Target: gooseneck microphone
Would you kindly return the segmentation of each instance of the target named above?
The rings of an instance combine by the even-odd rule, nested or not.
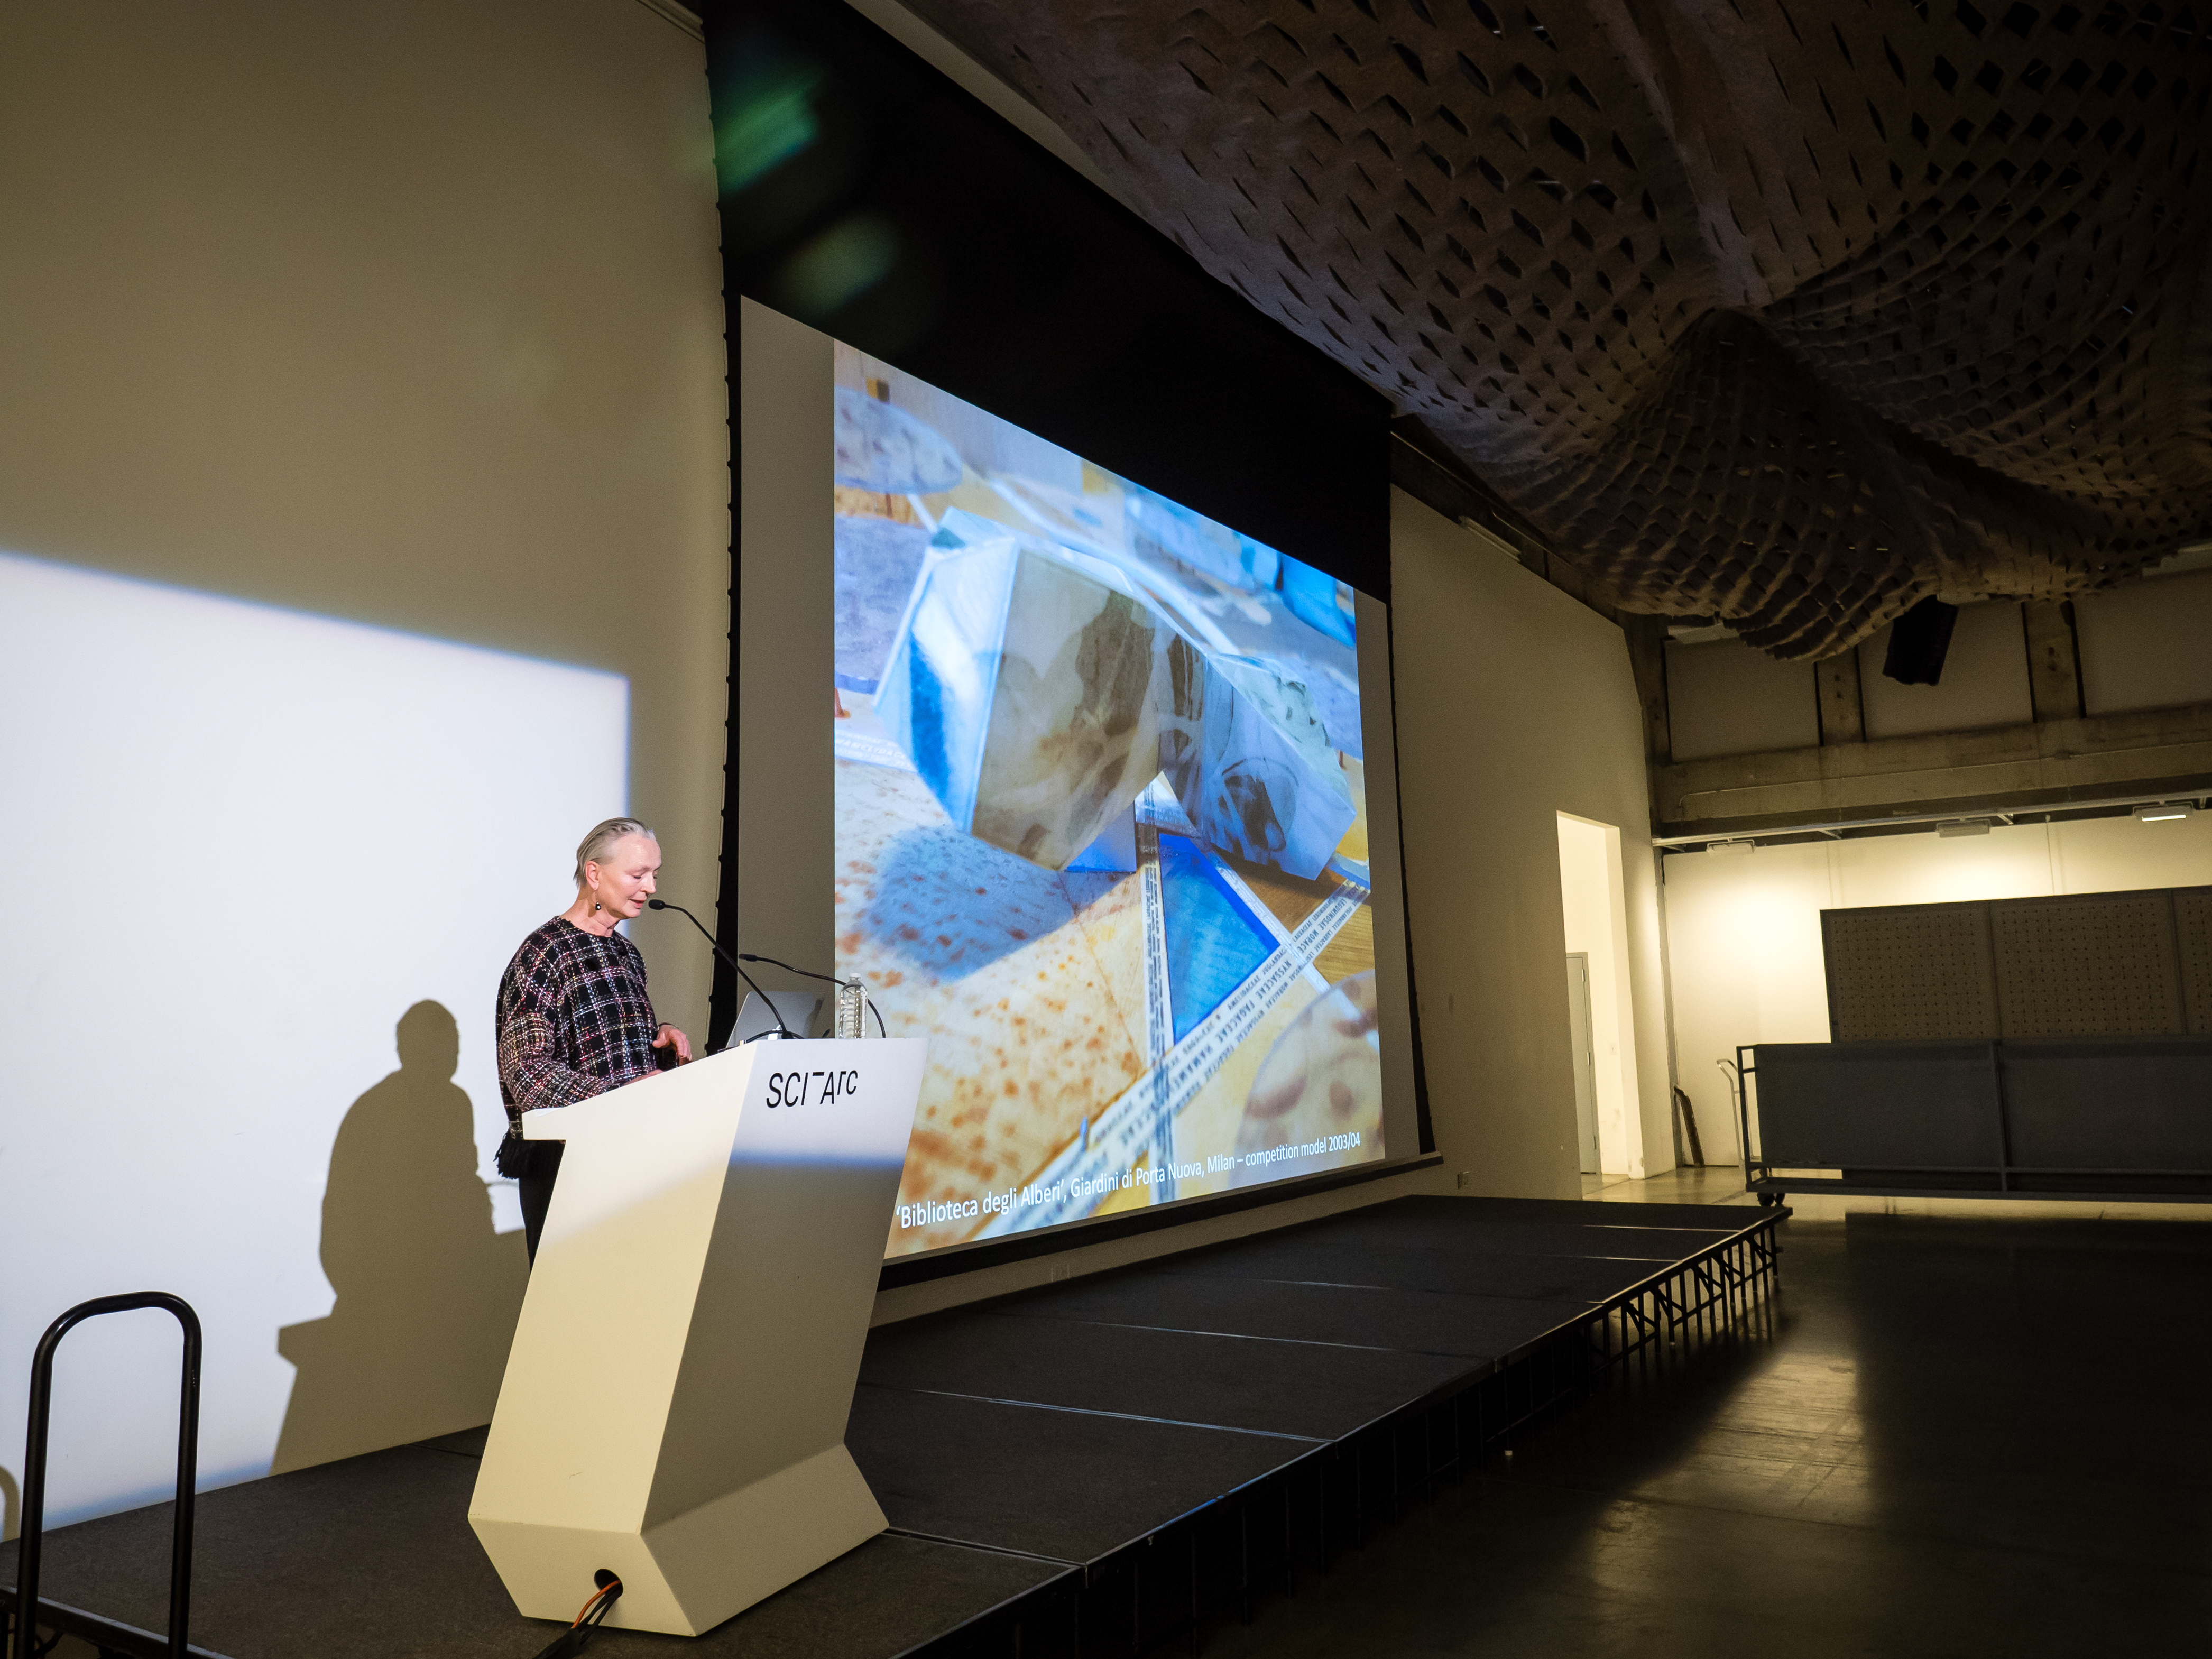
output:
[[[773,965],[790,973],[825,981],[844,988],[848,982],[833,976],[800,969],[781,960],[751,953],[738,953],[741,960]],[[876,1009],[872,998],[868,998],[867,1005],[878,1026],[879,1036],[888,1036],[879,1010]]]
[[[773,1000],[751,978],[740,963],[687,908],[654,897],[647,901],[647,908],[655,910],[672,910],[691,921],[715,952],[726,961],[756,994],[759,995],[775,1020],[779,1034],[787,1038],[798,1036],[786,1024]]]

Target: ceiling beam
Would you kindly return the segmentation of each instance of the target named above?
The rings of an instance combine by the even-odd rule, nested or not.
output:
[[[1663,836],[1732,835],[1887,814],[1984,813],[2108,798],[2123,792],[2186,794],[2212,789],[2212,702],[2169,709],[2037,721],[2028,725],[1695,760],[1654,768],[1655,833]]]
[[[2032,708],[2038,720],[2079,718],[2085,713],[2074,602],[2068,599],[2024,602],[2022,610],[2028,660]]]

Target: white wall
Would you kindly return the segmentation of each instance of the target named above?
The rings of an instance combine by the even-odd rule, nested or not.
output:
[[[1671,751],[1678,761],[1818,745],[1820,740],[1817,688],[1813,666],[1807,662],[1783,662],[1736,639],[1692,644],[1668,643],[1664,653]]]
[[[2212,702],[2212,569],[2142,581],[2075,601],[2086,714],[2093,715]]]
[[[202,1468],[210,1484],[439,1431],[487,1417],[521,1280],[483,1179],[501,1119],[490,1055],[495,981],[520,935],[567,902],[569,849],[589,823],[626,805],[662,828],[668,890],[711,917],[720,838],[728,544],[726,402],[711,137],[702,46],[637,0],[398,0],[368,9],[129,1],[0,8],[0,533],[11,635],[0,696],[23,726],[0,774],[0,817],[39,830],[24,949],[0,987],[0,1509],[13,1530],[29,1352],[48,1319],[80,1297],[173,1288],[198,1304],[209,1328]],[[50,1519],[65,1520],[158,1494],[172,1462],[174,1335],[137,1314],[72,1335],[58,1375]],[[662,1006],[698,1030],[709,981],[703,949],[659,917],[637,929]]]
[[[546,866],[559,866],[574,828],[625,788],[628,688],[620,678],[0,556],[0,605],[18,641],[0,659],[0,706],[44,709],[12,744],[0,802],[7,823],[52,825],[27,848],[68,890],[68,927],[50,947],[0,961],[0,1043],[8,1055],[6,1163],[15,1194],[0,1222],[0,1252],[11,1265],[1,1394],[17,1415],[34,1327],[74,1302],[128,1289],[171,1290],[200,1312],[208,1340],[201,1467],[212,1484],[470,1425],[495,1392],[525,1273],[519,1234],[498,1235],[478,1156],[503,1130],[486,1005],[515,941],[544,918]],[[70,1337],[57,1369],[55,1518],[153,1494],[173,1464],[173,1419],[161,1408],[175,1344],[167,1316],[145,1312],[100,1322]],[[505,736],[516,706],[537,708],[566,732],[568,763],[551,775]],[[414,843],[432,855],[428,868],[392,854]]]
[[[1829,1041],[1820,917],[1821,908],[1980,900],[2212,884],[2212,814],[2182,822],[2145,824],[2124,818],[1994,830],[1987,835],[1946,839],[1923,833],[1760,848],[1749,855],[1672,854],[1663,861],[1679,1080],[1692,1098],[1708,1162],[1728,1162],[1739,1155],[1734,1108],[1717,1059],[1732,1057],[1738,1043]]]
[[[1640,1138],[1645,1170],[1673,1165],[1660,939],[1640,708],[1621,630],[1524,568],[1494,539],[1458,526],[1393,490],[1393,608],[1401,805],[1420,1032],[1436,1135],[1450,1171],[1467,1170],[1474,1193],[1558,1197],[1579,1194],[1564,955],[1567,950],[1557,813],[1620,828],[1625,938]]]
[[[1633,1017],[1634,993],[1627,934],[1626,887],[1620,856],[1620,830],[1563,814],[1558,816],[1559,855],[1565,952],[1587,954],[1589,966],[1594,1094],[1601,1169],[1607,1173],[1644,1173]]]

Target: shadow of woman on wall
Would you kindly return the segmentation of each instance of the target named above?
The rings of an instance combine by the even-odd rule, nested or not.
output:
[[[297,1370],[270,1472],[278,1473],[485,1424],[491,1417],[528,1274],[522,1232],[496,1233],[489,1191],[480,1176],[471,1100],[452,1079],[459,1060],[459,1033],[452,1013],[434,1000],[411,1006],[397,1024],[399,1068],[371,1088],[349,1109],[334,1142],[322,1212],[320,1262],[337,1297],[330,1316],[280,1329],[277,1350]]]

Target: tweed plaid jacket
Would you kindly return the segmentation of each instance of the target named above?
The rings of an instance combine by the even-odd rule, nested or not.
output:
[[[531,933],[514,954],[498,988],[496,1021],[499,1073],[502,1098],[514,1125],[526,1110],[568,1105],[653,1073],[657,1066],[651,1042],[659,1025],[648,996],[645,964],[635,945],[618,933],[602,938],[557,916]]]

